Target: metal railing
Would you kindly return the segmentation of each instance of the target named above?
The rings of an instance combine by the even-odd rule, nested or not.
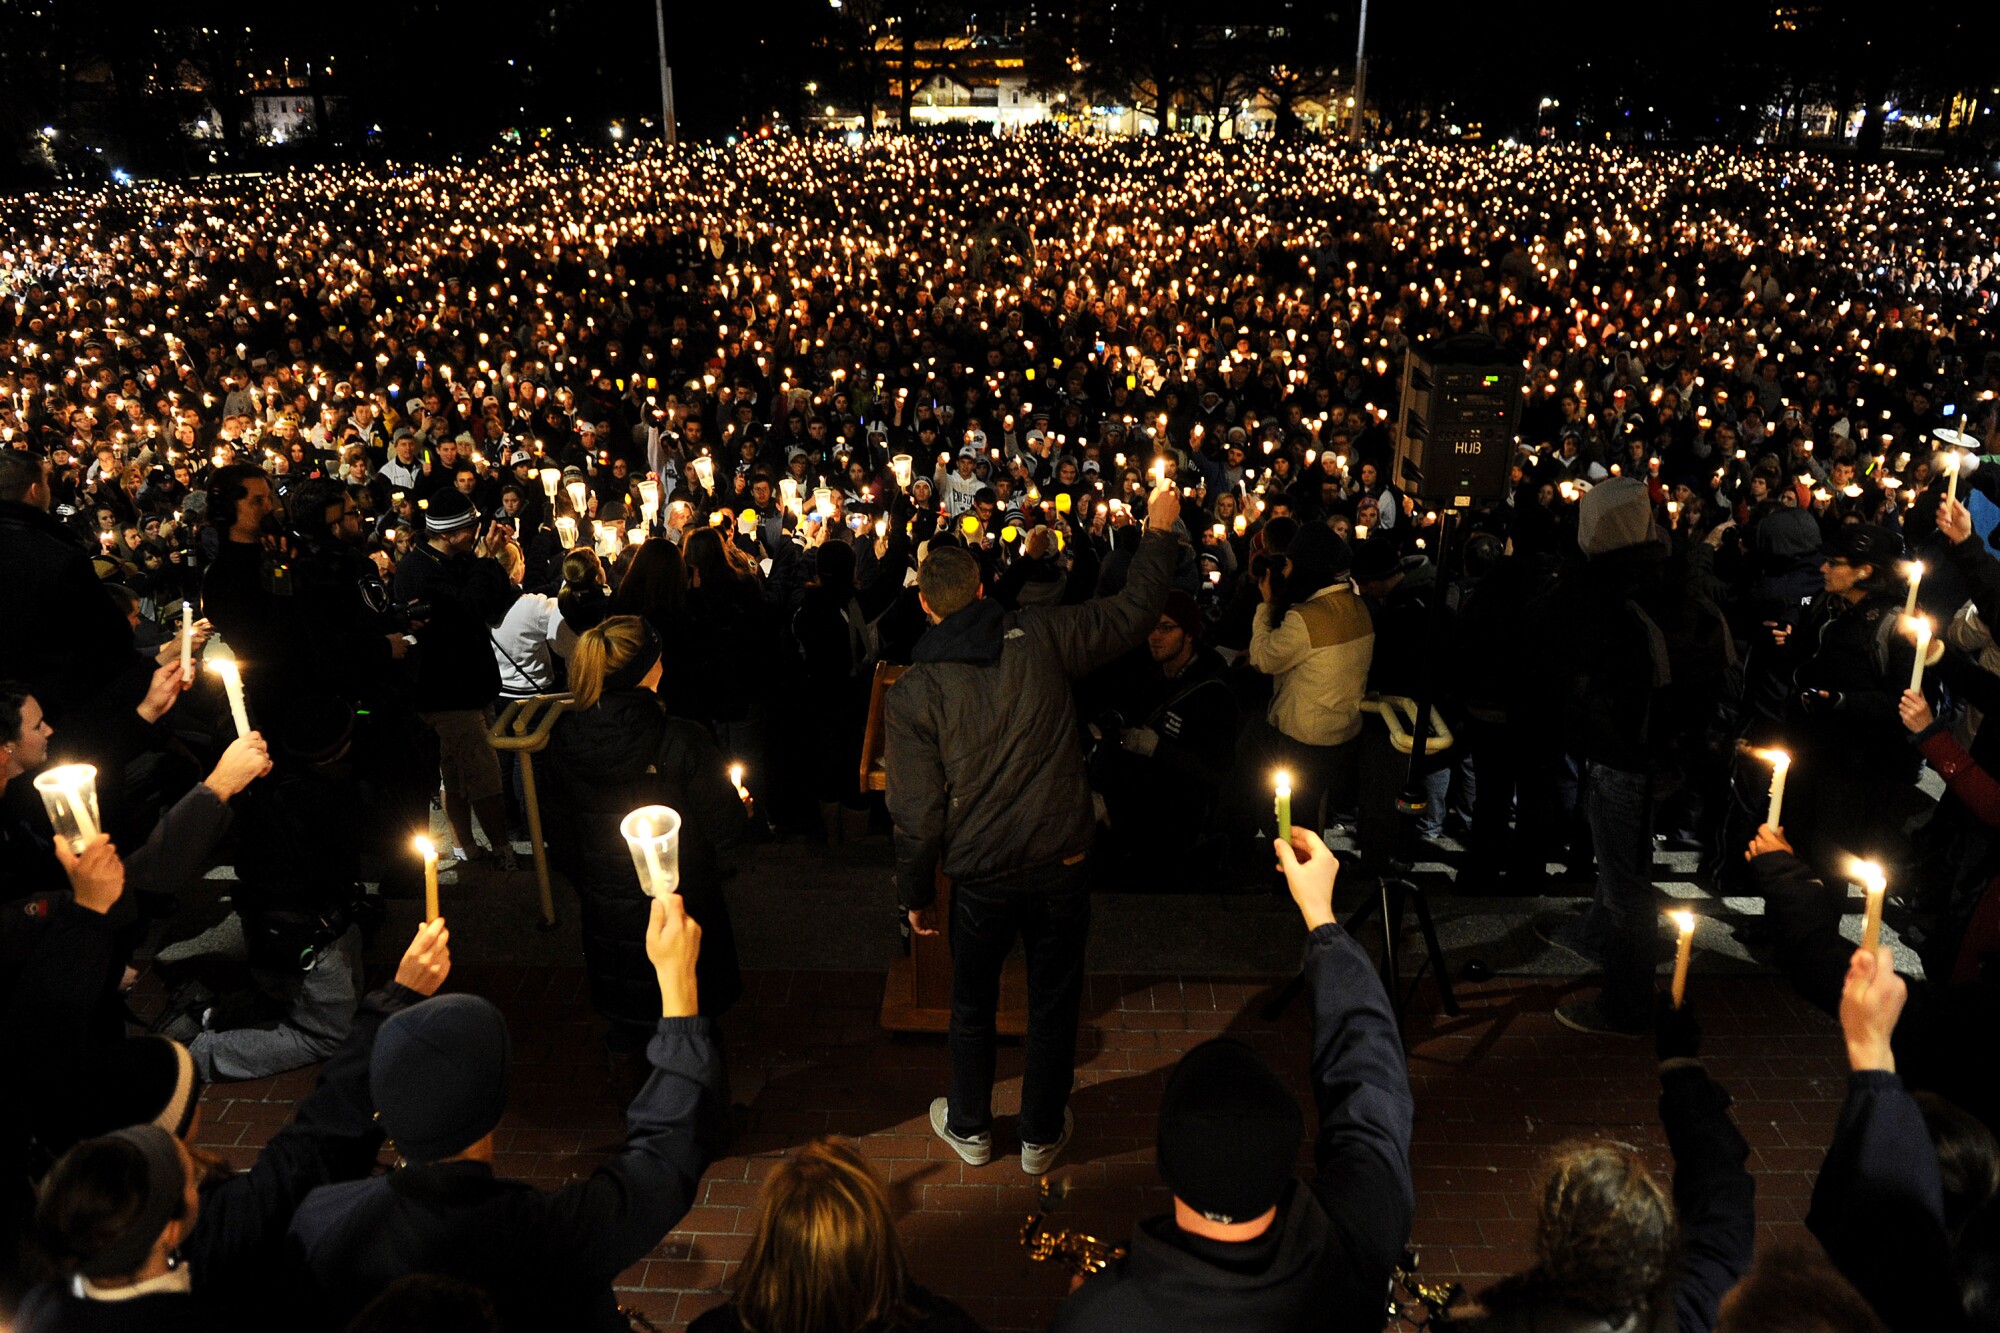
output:
[[[488,731],[488,742],[494,749],[519,755],[525,809],[544,929],[553,928],[556,918],[532,756],[546,748],[555,721],[574,704],[572,694],[562,693],[509,701]]]

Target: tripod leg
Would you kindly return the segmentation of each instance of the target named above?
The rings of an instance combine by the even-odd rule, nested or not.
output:
[[[1455,997],[1447,970],[1445,958],[1425,893],[1420,889],[1414,889],[1413,903],[1424,940],[1432,972],[1439,990],[1444,1011],[1447,1015],[1455,1017],[1461,1012]]]
[[[1397,921],[1400,912],[1392,909],[1391,882],[1385,879],[1380,884],[1382,911],[1383,955],[1381,968],[1385,989],[1395,1010],[1400,1033],[1402,1029],[1402,1011],[1400,969],[1398,956]]]

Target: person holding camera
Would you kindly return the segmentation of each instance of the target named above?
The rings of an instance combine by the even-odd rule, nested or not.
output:
[[[1348,543],[1322,521],[1304,523],[1283,550],[1258,556],[1254,566],[1262,601],[1254,620],[1247,658],[1254,669],[1273,678],[1273,693],[1260,738],[1245,749],[1264,751],[1269,765],[1289,771],[1300,820],[1312,828],[1323,808],[1327,815],[1355,809],[1360,794],[1361,708],[1374,651],[1375,633],[1368,609],[1350,581],[1351,550]],[[1259,772],[1255,788],[1268,793],[1270,776]]]
[[[485,712],[500,692],[500,676],[487,627],[502,616],[512,594],[505,570],[487,554],[472,501],[452,486],[432,492],[425,513],[426,536],[395,569],[394,591],[420,641],[413,698],[420,717],[436,741],[446,809],[459,861],[468,861],[479,851],[472,825],[474,813],[492,844],[491,857],[503,869],[514,869],[514,855],[506,836],[499,763],[486,738]]]

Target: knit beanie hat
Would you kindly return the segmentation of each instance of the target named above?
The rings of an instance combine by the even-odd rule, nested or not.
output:
[[[1159,1172],[1176,1197],[1209,1220],[1226,1224],[1252,1220],[1277,1205],[1293,1175],[1304,1136],[1304,1122],[1298,1104],[1260,1056],[1240,1042],[1221,1037],[1196,1047],[1176,1066],[1163,1093],[1156,1147]]]
[[[1654,520],[1650,491],[1646,482],[1630,477],[1617,477],[1595,486],[1579,502],[1578,546],[1585,555],[1594,556],[1649,543],[1654,539]]]
[[[181,1043],[159,1036],[145,1036],[123,1041],[87,1066],[78,1079],[72,1103],[76,1111],[68,1130],[79,1139],[108,1133],[136,1125],[153,1125],[179,1138],[187,1134],[199,1102],[201,1086],[191,1054]]]
[[[393,1015],[380,1028],[371,1060],[370,1086],[381,1124],[405,1160],[416,1163],[439,1161],[467,1149],[496,1127],[507,1104],[512,1046],[504,1019],[492,1003],[480,997],[456,994],[437,997]]]
[[[469,527],[477,521],[478,514],[470,499],[453,487],[443,487],[430,495],[426,509],[426,529],[433,534],[449,533]]]
[[[1203,628],[1200,609],[1194,596],[1182,589],[1174,589],[1169,592],[1162,614],[1166,618],[1173,620],[1189,638],[1199,638]]]

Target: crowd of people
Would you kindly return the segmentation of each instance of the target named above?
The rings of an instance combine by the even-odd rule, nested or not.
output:
[[[1568,1149],[1552,1165],[1531,1269],[1457,1308],[1462,1327],[1721,1330],[1993,1328],[1999,1096],[1983,1058],[2000,943],[2000,796],[1991,776],[2000,564],[1987,542],[2000,481],[1980,455],[2000,422],[2000,226],[1976,175],[1774,154],[895,139],[863,148],[776,141],[55,193],[0,202],[0,737],[0,1029],[17,1073],[4,1100],[6,1259],[23,1329],[230,1328],[267,1317],[280,1286],[301,1324],[359,1329],[620,1326],[609,1284],[678,1222],[728,1131],[719,1027],[743,986],[725,887],[737,844],[778,832],[846,843],[889,828],[908,933],[949,932],[954,968],[950,1087],[929,1123],[969,1168],[992,1161],[993,1005],[1014,939],[1028,952],[1030,1031],[1017,1138],[1024,1172],[1050,1171],[1080,1126],[1067,1107],[1093,888],[1271,888],[1274,858],[1309,931],[1317,1174],[1294,1180],[1306,1123],[1276,1074],[1236,1042],[1205,1043],[1175,1068],[1160,1107],[1159,1170],[1176,1203],[1062,1306],[1059,1328],[1377,1328],[1410,1227],[1409,1091],[1392,1000],[1332,912],[1337,826],[1348,875],[1370,882],[1444,855],[1454,894],[1535,897],[1568,880],[1591,900],[1535,928],[1603,986],[1555,1015],[1580,1041],[1655,1035],[1672,1182],[1614,1143]],[[563,692],[533,814],[577,905],[607,1060],[637,1084],[624,1151],[553,1195],[494,1178],[511,1035],[485,1000],[447,993],[448,929],[426,923],[387,989],[368,992],[363,947],[389,900],[426,892],[412,840],[442,807],[444,872],[495,883],[516,868],[532,790],[486,733],[507,702]],[[1652,861],[1661,844],[1700,852],[1710,888],[1766,904],[1736,929],[1844,1027],[1853,1078],[1808,1222],[1824,1249],[1752,1255],[1755,1186],[1689,1009],[1655,996],[1664,939]],[[945,1274],[909,1273],[882,1186],[849,1143],[821,1140],[772,1175],[720,1329],[972,1328]],[[1408,350],[1475,334],[1522,367],[1518,443],[1505,486],[1450,516],[1401,461],[1397,403]],[[189,1146],[201,1086],[322,1062],[319,1086],[246,1173]],[[1855,863],[1878,868],[1914,972],[1840,934]],[[620,821],[656,804],[680,815],[673,891],[650,897]],[[218,863],[235,874],[227,921],[156,951],[175,900]],[[75,763],[95,769],[88,826],[60,827],[29,779]],[[1457,739],[1411,764],[1381,701],[1426,701]],[[886,803],[860,774],[876,666],[910,668],[885,697]],[[127,995],[147,964],[178,983],[138,1031]],[[243,985],[220,993],[181,964],[233,956]],[[1277,773],[1298,823],[1273,820]]]

